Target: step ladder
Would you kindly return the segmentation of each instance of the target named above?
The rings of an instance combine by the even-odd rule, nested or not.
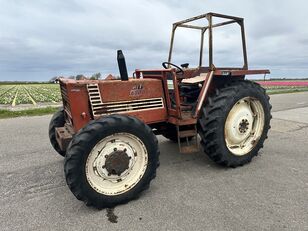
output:
[[[179,149],[180,153],[194,153],[199,151],[198,139],[198,135],[196,125],[191,126],[188,128],[187,129],[187,125],[176,125],[177,131]],[[185,142],[182,142],[181,144],[181,139],[182,139],[185,138]],[[189,140],[191,136],[192,138],[193,139]]]

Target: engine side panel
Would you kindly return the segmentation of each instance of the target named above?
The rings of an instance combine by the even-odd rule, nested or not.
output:
[[[103,81],[99,82],[99,86],[103,102],[127,101],[153,98],[164,97],[163,93],[162,82],[156,79],[130,79],[129,81],[113,80],[107,81]]]
[[[112,114],[124,114],[134,116],[138,118],[147,124],[167,121],[167,108],[162,83],[162,81],[157,79],[129,79],[128,81],[114,80],[101,80],[97,81],[85,80],[65,80],[60,81],[64,108],[66,112],[66,121],[73,127],[75,132],[76,132],[83,127],[91,120]]]
[[[85,126],[93,117],[91,115],[87,89],[85,84],[74,81],[74,82],[61,83],[61,92],[63,101],[63,105],[65,112],[66,122],[72,126],[76,132],[81,128]]]
[[[167,110],[162,83],[162,80],[152,79],[130,79],[127,81],[114,80],[106,81],[100,81],[98,84],[100,92],[101,102],[97,102],[97,106],[93,108],[93,104],[90,99],[93,110],[92,110],[94,118],[111,114],[125,114],[137,117],[138,118],[148,124],[165,121],[167,120]]]

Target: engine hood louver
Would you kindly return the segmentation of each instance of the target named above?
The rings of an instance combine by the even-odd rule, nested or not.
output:
[[[111,114],[117,114],[130,112],[137,111],[150,110],[164,108],[163,99],[161,98],[137,99],[139,100],[122,101],[110,102],[103,103],[101,97],[98,85],[96,84],[89,84],[87,87],[91,106],[92,110],[93,116],[101,116]]]

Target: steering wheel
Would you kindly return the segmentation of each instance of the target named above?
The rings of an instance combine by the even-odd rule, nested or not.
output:
[[[163,61],[162,66],[166,69],[170,68],[167,66],[172,66],[176,68],[176,74],[184,74],[184,70],[178,66],[172,63],[168,62],[164,62]]]

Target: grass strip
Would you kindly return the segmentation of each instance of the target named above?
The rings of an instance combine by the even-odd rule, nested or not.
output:
[[[305,88],[301,89],[284,89],[274,90],[268,89],[266,90],[267,94],[271,95],[276,94],[283,94],[290,93],[303,92],[307,92],[308,90],[308,88]]]
[[[14,111],[2,109],[0,109],[0,119],[9,118],[19,117],[24,116],[37,116],[49,114],[52,114],[59,110],[59,108],[55,107],[47,107],[43,108],[27,109],[24,110]]]

